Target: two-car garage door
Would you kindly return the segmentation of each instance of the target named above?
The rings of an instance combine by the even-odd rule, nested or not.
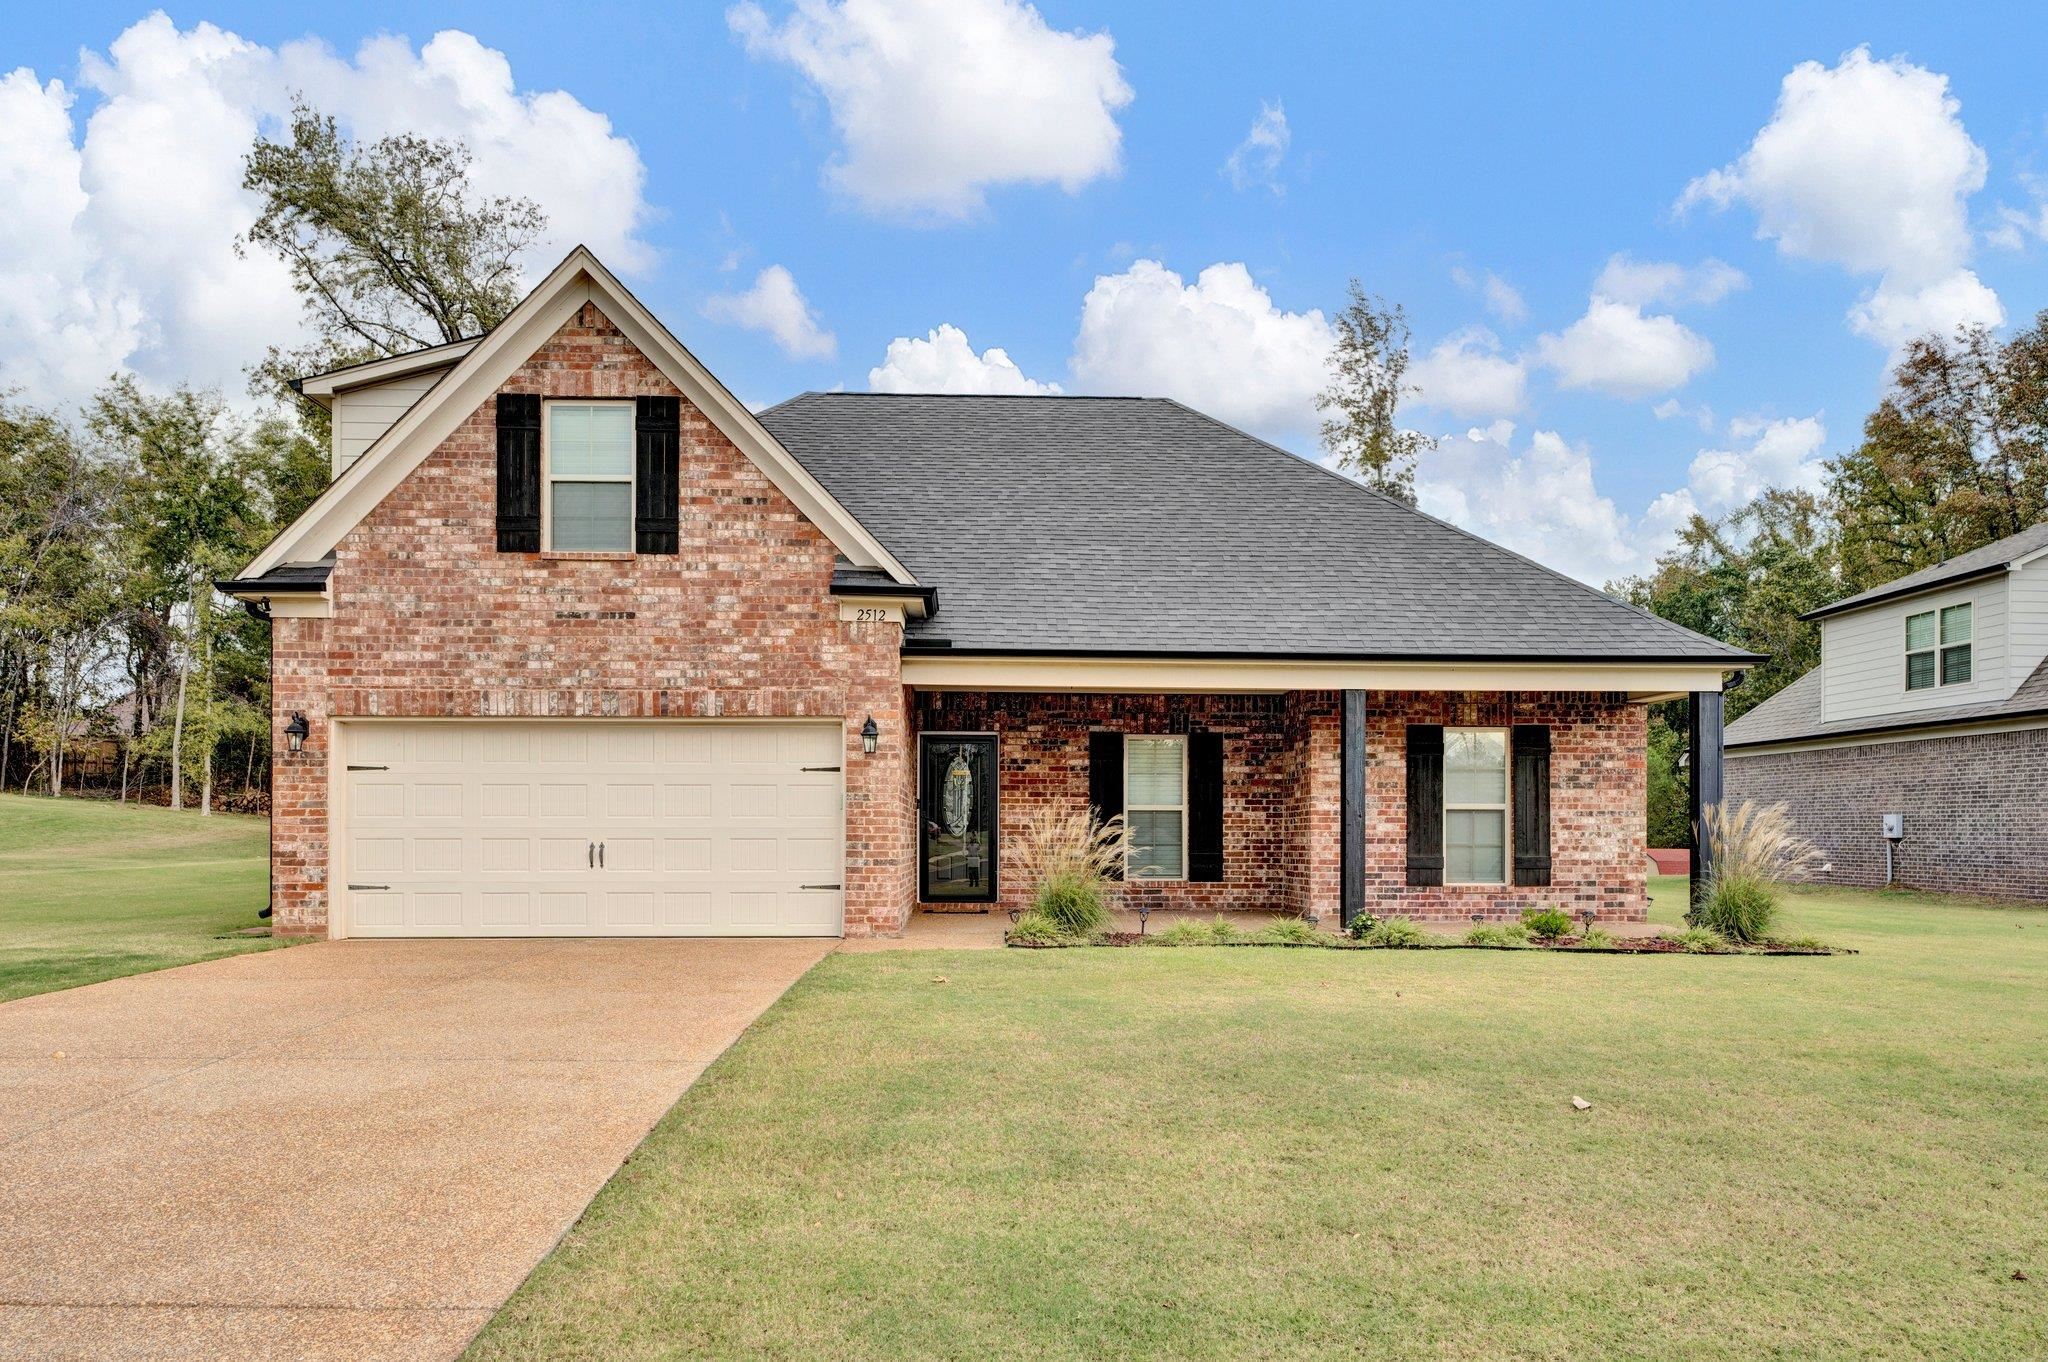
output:
[[[341,725],[345,783],[339,814],[346,931],[355,936],[838,935],[843,918],[843,736],[838,723],[771,722],[477,721],[417,722],[354,720]]]

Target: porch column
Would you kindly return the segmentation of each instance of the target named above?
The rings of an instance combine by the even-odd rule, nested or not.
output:
[[[1707,810],[1721,804],[1724,792],[1724,695],[1719,691],[1691,693],[1689,707],[1689,816],[1693,842],[1689,885],[1691,902],[1699,902],[1714,865],[1715,850],[1704,819]]]
[[[1341,725],[1340,830],[1340,923],[1347,928],[1365,909],[1366,816],[1366,764],[1367,692],[1349,688],[1342,693]]]

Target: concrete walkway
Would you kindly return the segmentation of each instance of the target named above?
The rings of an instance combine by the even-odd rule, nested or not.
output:
[[[164,971],[0,1005],[0,1358],[409,1359],[453,1357],[527,1275],[667,1108],[757,1015],[836,943],[824,940],[329,942]]]

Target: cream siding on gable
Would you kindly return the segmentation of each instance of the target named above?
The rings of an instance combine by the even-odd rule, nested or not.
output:
[[[403,415],[446,371],[438,370],[398,378],[337,393],[332,400],[332,475],[337,477]]]
[[[1999,700],[2009,696],[2025,673],[2015,676],[2007,655],[2007,580],[1996,578],[1948,590],[1925,594],[1822,620],[1822,718],[1825,723],[1939,709],[1958,704]],[[1910,616],[1966,602],[1972,605],[1972,682],[1910,691],[1905,688],[1905,621]]]
[[[2008,645],[2007,671],[2011,690],[2023,684],[2048,656],[2048,559],[2037,559],[2008,574]]]

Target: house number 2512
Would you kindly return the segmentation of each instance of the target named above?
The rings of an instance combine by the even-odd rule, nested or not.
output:
[[[857,607],[854,614],[854,620],[861,623],[876,622],[889,622],[891,618],[891,611],[885,608],[877,607]]]

